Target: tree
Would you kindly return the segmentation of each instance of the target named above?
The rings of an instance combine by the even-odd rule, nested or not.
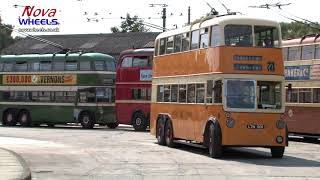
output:
[[[319,23],[313,24],[309,24],[309,25],[306,23],[293,22],[287,23],[283,22],[279,24],[281,25],[282,37],[284,39],[290,39],[302,37],[302,36],[312,34],[316,34],[320,33],[320,27]]]
[[[146,32],[150,30],[148,29],[147,29],[143,23],[143,20],[139,19],[138,16],[131,17],[128,13],[126,16],[126,17],[121,23],[120,27],[111,27],[111,29],[110,29],[113,33],[122,32]]]
[[[5,48],[7,47],[14,42],[14,40],[11,36],[12,30],[13,27],[11,25],[3,24],[1,22],[1,17],[0,20],[0,52]]]

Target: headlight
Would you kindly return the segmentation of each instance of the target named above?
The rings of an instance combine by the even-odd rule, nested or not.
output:
[[[285,121],[281,119],[279,120],[277,120],[276,125],[277,128],[280,129],[284,129],[286,125]]]
[[[283,137],[281,136],[277,136],[276,138],[276,142],[280,144],[283,142]]]
[[[226,124],[228,128],[233,128],[235,124],[235,121],[231,118],[229,118],[226,120]]]

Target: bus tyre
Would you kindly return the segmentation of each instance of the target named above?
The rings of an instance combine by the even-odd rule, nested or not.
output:
[[[24,110],[20,111],[18,118],[18,120],[21,125],[21,126],[25,127],[29,127],[31,124],[31,120],[29,112],[27,110]]]
[[[279,147],[271,147],[271,154],[273,158],[282,158],[285,150],[285,147],[283,146]]]
[[[164,126],[162,122],[160,121],[162,120],[158,120],[157,122],[156,129],[156,135],[157,141],[159,145],[165,145],[166,141],[165,143],[164,131],[163,126]]]
[[[111,129],[114,129],[118,127],[119,123],[117,122],[113,122],[115,123],[106,123],[107,127]]]
[[[218,158],[222,156],[222,144],[221,146],[222,140],[220,127],[216,124],[211,123],[208,129],[209,132],[207,133],[208,135],[208,144],[209,156],[213,158]]]
[[[138,131],[145,131],[147,127],[147,123],[148,124],[146,119],[142,113],[136,112],[138,113],[135,113],[132,120],[132,124],[135,130]]]
[[[170,120],[167,120],[165,127],[165,142],[168,147],[174,147],[175,143],[174,142],[173,131],[172,124]]]
[[[55,126],[55,124],[53,123],[47,123],[47,126],[51,128],[54,128]]]
[[[92,129],[94,127],[95,121],[94,123],[94,118],[92,114],[88,112],[82,112],[79,119],[80,119],[81,124],[83,128],[88,129]]]
[[[16,111],[17,110],[11,109],[10,109],[6,111],[3,116],[3,121],[2,121],[5,126],[15,126],[17,124]]]

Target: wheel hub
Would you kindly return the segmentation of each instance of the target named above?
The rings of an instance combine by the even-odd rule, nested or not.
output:
[[[8,114],[7,119],[8,122],[10,122],[14,119],[13,118],[12,114]]]
[[[88,122],[89,124],[89,117],[88,116],[84,116],[83,118],[83,122],[87,124]]]
[[[140,126],[142,123],[142,122],[141,118],[136,118],[136,122],[135,120],[136,124],[136,125]]]

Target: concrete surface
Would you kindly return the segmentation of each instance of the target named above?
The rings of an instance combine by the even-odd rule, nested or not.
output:
[[[170,148],[156,144],[156,139],[147,132],[135,132],[131,127],[125,126],[121,126],[117,129],[113,130],[106,128],[98,128],[91,130],[86,130],[79,127],[40,128],[4,127],[0,127],[0,146],[13,150],[23,156],[29,165],[32,172],[32,179],[69,179],[111,179],[156,180],[165,179],[174,180],[181,179],[185,180],[192,179],[226,179],[231,180],[235,179],[246,180],[260,179],[267,180],[298,180],[307,179],[311,180],[320,179],[320,159],[319,142],[309,143],[292,141],[286,150],[285,155],[282,159],[275,159],[271,157],[269,149],[259,148],[228,148],[222,159],[213,159],[208,157],[207,150],[181,145],[176,148]]]

